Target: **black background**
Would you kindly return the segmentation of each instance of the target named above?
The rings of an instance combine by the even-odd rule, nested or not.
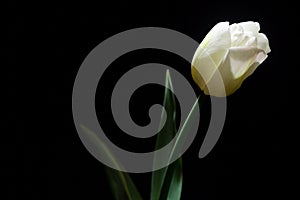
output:
[[[97,161],[83,146],[77,134],[72,117],[72,89],[76,74],[83,60],[96,45],[114,34],[133,28],[150,26],[170,28],[181,32],[200,42],[211,28],[220,21],[238,22],[252,20],[260,23],[262,32],[269,37],[271,52],[268,59],[261,65],[253,75],[246,80],[238,91],[228,98],[227,116],[224,129],[220,139],[211,153],[203,159],[198,159],[198,152],[204,135],[198,134],[192,145],[183,156],[183,170],[184,175],[182,199],[238,199],[277,198],[288,199],[293,190],[290,186],[293,178],[292,161],[289,155],[292,151],[291,136],[298,132],[292,130],[291,104],[292,96],[297,90],[291,90],[292,75],[295,68],[293,52],[294,40],[297,25],[294,21],[296,16],[292,5],[286,2],[244,1],[233,2],[199,1],[134,1],[62,2],[34,3],[9,1],[6,7],[9,10],[6,42],[2,45],[8,63],[2,76],[6,82],[4,89],[9,105],[4,104],[3,110],[8,108],[5,118],[3,136],[1,143],[1,169],[0,174],[3,184],[1,188],[4,199],[20,199],[26,197],[30,199],[113,199],[104,170],[104,165]],[[109,107],[105,103],[109,102],[109,92],[115,79],[125,70],[138,64],[150,62],[158,62],[167,64],[179,70],[190,82],[197,94],[198,88],[191,78],[189,65],[174,55],[159,51],[144,50],[134,52],[113,64],[97,91],[97,112],[101,112]],[[141,141],[126,137],[123,133],[119,138],[115,136],[111,139],[122,147],[139,151],[149,150],[154,140]],[[132,103],[145,101],[145,106],[161,100],[162,88],[146,87],[137,92]],[[150,184],[150,173],[132,175],[145,200],[149,198]],[[142,118],[144,111],[136,112],[133,106],[132,112],[136,119],[141,119],[139,123],[145,123],[146,119]],[[108,130],[115,130],[114,123],[104,118],[100,123],[105,125]],[[101,100],[102,93],[107,99]],[[158,92],[151,95],[151,91]]]

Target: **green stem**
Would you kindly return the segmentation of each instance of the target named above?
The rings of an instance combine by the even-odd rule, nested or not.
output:
[[[203,93],[199,95],[199,96],[196,100],[185,121],[182,127],[174,144],[170,154],[168,163],[170,163],[170,162],[172,159],[173,153],[174,155],[175,148],[180,140],[184,134],[183,133],[188,124],[190,119],[194,112],[196,107],[199,105],[199,111],[204,104],[208,96]]]

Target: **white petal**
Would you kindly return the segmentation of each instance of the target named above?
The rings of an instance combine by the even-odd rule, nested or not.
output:
[[[218,66],[216,66],[214,62],[208,54],[207,56],[202,58],[199,62],[194,62],[192,66],[192,76],[194,80],[197,84],[203,91],[206,95],[210,95],[220,97],[222,97],[226,96],[226,93],[221,74],[218,71]]]
[[[239,25],[237,24],[234,24],[230,25],[231,43],[231,46],[239,46],[243,38],[244,32],[243,28]]]
[[[233,47],[229,49],[228,53],[224,62],[220,65],[219,70],[222,75],[223,81],[225,86],[226,94],[227,95],[229,95],[233,93],[240,87],[242,83],[245,78],[244,76],[255,61],[256,57],[260,50],[256,48],[242,47]]]
[[[214,26],[206,36],[199,46],[194,56],[193,60],[197,57],[205,57],[209,55],[216,65],[218,65],[222,62],[225,55],[230,47],[231,43],[230,35],[229,30],[229,22],[220,22]],[[205,51],[205,54],[203,54],[203,51]]]
[[[215,63],[207,52],[203,49],[201,49],[201,55],[202,56],[197,56],[195,53],[195,55],[192,62],[192,76],[194,80],[197,84],[205,93],[206,94],[208,94],[205,88],[206,88],[206,85],[209,81],[217,69],[218,66]],[[200,51],[197,50],[198,53],[200,53]]]
[[[264,35],[266,34],[260,33],[257,36],[257,46],[258,48],[263,50],[266,54],[270,52],[271,50],[269,46],[269,42],[267,37]]]
[[[215,25],[206,36],[197,49],[194,55],[192,62],[192,74],[193,78],[200,88],[207,94],[209,94],[207,90],[206,85],[214,74],[218,67],[223,61],[225,55],[230,47],[231,40],[230,39],[229,26],[229,22],[222,22]]]
[[[249,31],[239,34],[235,34],[237,33],[232,34],[231,39],[232,37],[232,41],[231,46],[234,47],[243,46],[252,47],[256,47],[257,45],[257,41],[256,37],[250,32]]]
[[[243,33],[244,30],[243,30],[242,26],[238,25],[240,24],[234,23],[232,24],[231,24],[229,28],[230,28],[230,32],[233,33]]]
[[[245,42],[245,46],[252,47],[256,47],[257,45],[257,38],[253,36],[249,36],[248,40],[246,41]]]
[[[229,31],[229,22],[221,22],[217,24],[209,31],[209,32],[205,37],[201,43],[200,45],[202,48],[206,48],[210,47],[216,43],[221,42],[224,38],[225,36],[226,38]]]
[[[256,57],[255,61],[253,63],[249,68],[245,75],[243,76],[243,80],[250,76],[263,61],[268,57],[266,53],[262,52],[260,52]]]
[[[251,47],[233,47],[231,48],[230,48],[226,59],[227,59],[229,63],[230,69],[228,69],[231,74],[232,72],[232,74],[234,78],[238,78],[244,75],[255,60],[258,54],[261,50]]]
[[[246,21],[248,22],[242,22],[238,24],[243,28],[244,31],[249,31],[255,34],[257,34],[259,32],[260,28],[260,27],[259,23],[251,21]]]

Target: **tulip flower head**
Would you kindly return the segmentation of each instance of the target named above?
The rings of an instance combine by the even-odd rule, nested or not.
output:
[[[259,32],[260,26],[258,22],[247,21],[249,22],[236,23],[229,25],[229,22],[220,22],[213,27],[200,44],[196,51],[192,61],[192,77],[199,87],[203,90],[205,94],[220,97],[228,96],[236,91],[241,85],[244,80],[253,73],[258,66],[267,58],[267,54],[271,51],[269,46],[269,42],[267,38],[264,34]],[[218,80],[217,76],[221,77],[222,81],[216,81]],[[221,87],[220,84],[224,84]]]

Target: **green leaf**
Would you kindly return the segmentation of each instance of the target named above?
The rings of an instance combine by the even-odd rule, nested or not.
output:
[[[175,161],[175,162],[168,166],[167,172],[166,174],[164,183],[161,191],[162,191],[159,199],[164,200],[168,199],[169,200],[179,200],[181,195],[182,185],[183,176],[182,169],[182,160],[180,157],[179,159]]]
[[[116,169],[120,169],[120,170],[116,170],[108,167],[106,167],[106,171],[108,176],[108,178],[112,191],[113,195],[116,200],[142,200],[141,196],[129,175],[130,174],[120,171],[122,167],[120,163],[118,162],[113,154],[101,139],[92,131],[83,125],[80,125],[81,127],[87,135],[91,142],[93,142],[95,146],[99,151],[103,152],[103,155],[107,156],[107,159],[109,159]]]
[[[133,182],[128,173],[123,173],[125,172],[120,171],[107,167],[106,170],[108,177],[108,178],[113,195],[116,200],[142,200],[141,196]]]
[[[179,200],[181,195],[183,174],[182,173],[182,158],[180,158],[168,166],[159,170],[153,172],[152,175],[151,196],[151,200],[164,200],[168,199],[173,200]],[[161,121],[162,123],[166,117],[165,124],[163,128],[159,133],[157,137],[156,145],[155,149],[159,149],[171,140],[175,136],[177,132],[176,127],[176,103],[171,78],[168,70],[166,76],[164,103],[164,107],[166,111],[167,117],[165,116],[165,112],[162,112]],[[171,150],[168,157],[169,158],[168,163],[171,163],[175,150],[182,148],[182,144],[184,143],[186,136],[189,132],[189,127],[194,125],[195,117],[199,115],[199,104],[202,104],[206,95],[201,94],[195,102],[181,129],[179,131],[178,136],[175,141],[174,145]],[[155,155],[154,160],[154,165],[160,159],[159,155]],[[164,125],[161,123],[160,128]]]
[[[180,199],[180,197],[182,186],[182,162],[180,158],[170,165],[164,168],[157,170],[152,173],[151,192],[151,200],[157,200],[170,199],[175,200]],[[161,130],[157,136],[156,145],[155,149],[158,149],[162,147],[172,139],[176,134],[176,103],[175,99],[174,92],[169,71],[167,71],[166,76],[164,100],[164,107],[166,112],[162,112],[161,121],[163,122],[165,118],[165,124],[160,124],[160,128]],[[159,155],[155,155],[154,160],[154,164],[159,159]],[[161,129],[162,125],[164,127]]]

